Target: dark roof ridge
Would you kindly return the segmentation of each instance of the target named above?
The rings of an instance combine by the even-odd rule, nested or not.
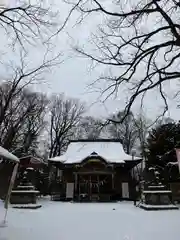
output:
[[[108,139],[104,138],[100,138],[98,139],[82,139],[70,140],[70,144],[72,142],[118,142],[122,144],[122,140],[120,139],[114,139],[106,138]]]

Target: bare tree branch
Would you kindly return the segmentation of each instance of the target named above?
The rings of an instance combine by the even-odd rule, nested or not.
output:
[[[83,14],[89,13],[89,15],[97,12],[102,14],[105,18],[105,22],[99,29],[99,33],[94,37],[92,42],[96,49],[93,53],[79,46],[75,46],[75,50],[81,55],[111,70],[112,75],[101,75],[97,81],[104,80],[107,84],[107,88],[103,89],[102,92],[106,100],[110,95],[115,95],[122,85],[129,89],[130,97],[125,107],[124,116],[121,120],[121,123],[127,117],[133,105],[140,96],[141,98],[141,105],[147,93],[153,90],[159,91],[159,96],[164,103],[164,108],[162,116],[168,109],[167,93],[164,86],[170,81],[177,85],[180,74],[179,64],[180,48],[180,25],[178,19],[180,12],[180,6],[177,1],[169,0],[170,1],[162,0],[141,1],[137,0],[126,6],[121,1],[112,2],[112,8],[108,7],[100,0],[81,0],[77,5],[76,9]],[[112,9],[116,9],[115,13]]]
[[[60,64],[59,59],[59,54],[54,57],[49,59],[49,57],[47,53],[45,53],[44,57],[41,63],[37,66],[31,67],[27,64],[28,60],[28,57],[27,52],[25,55],[21,55],[20,62],[19,64],[15,63],[14,65],[12,64],[8,65],[8,69],[12,70],[11,71],[8,77],[6,75],[6,80],[2,86],[1,90],[0,101],[1,106],[0,109],[0,126],[1,126],[10,106],[11,106],[12,102],[22,91],[24,89],[29,85],[34,84],[41,83],[42,79],[44,73],[50,70],[50,68],[54,67]]]
[[[69,139],[74,135],[73,131],[75,127],[79,122],[83,113],[84,113],[84,105],[79,102],[78,100],[65,98],[65,96],[63,95],[59,95],[57,96],[53,96],[51,100],[50,109],[50,150],[49,157],[53,157],[59,155],[63,154],[61,153],[66,149]]]

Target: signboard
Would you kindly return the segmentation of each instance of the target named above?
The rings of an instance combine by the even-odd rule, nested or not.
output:
[[[129,198],[129,186],[128,182],[123,182],[122,185],[122,197],[125,198]]]
[[[88,162],[101,162],[101,160],[97,159],[89,159]]]
[[[74,195],[74,183],[67,183],[66,186],[66,198],[69,199],[73,199]]]

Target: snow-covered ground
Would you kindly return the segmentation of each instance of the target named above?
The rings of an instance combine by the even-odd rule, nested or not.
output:
[[[52,202],[47,200],[41,200],[42,208],[35,210],[23,210],[10,208],[8,214],[8,226],[4,228],[0,228],[0,240],[170,240],[180,240],[180,210],[156,211],[147,212],[138,208],[134,207],[132,203],[125,202],[115,203],[72,203]],[[0,217],[2,220],[4,209],[1,203],[0,210]]]

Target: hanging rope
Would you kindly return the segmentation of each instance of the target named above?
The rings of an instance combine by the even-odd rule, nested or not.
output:
[[[92,181],[94,182],[90,182],[90,180],[84,179],[80,174],[80,179],[82,180],[81,184],[84,183],[82,184],[88,185],[89,184],[91,186],[97,187],[95,186],[99,187],[97,186],[103,186],[107,181],[108,176],[104,177],[106,178],[100,181],[97,180],[96,182]]]

